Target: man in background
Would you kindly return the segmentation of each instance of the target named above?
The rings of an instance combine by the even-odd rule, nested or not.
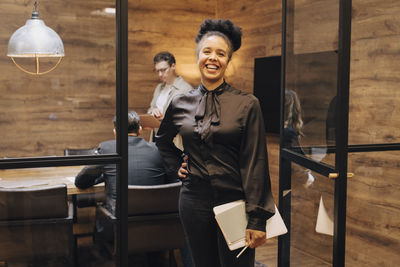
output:
[[[193,89],[191,85],[186,82],[182,77],[177,75],[175,71],[176,69],[176,63],[175,58],[170,52],[164,51],[156,54],[153,60],[155,72],[157,73],[161,83],[158,84],[154,92],[150,107],[146,113],[151,114],[156,118],[160,120],[164,119],[165,112],[169,104],[174,96],[178,94],[183,94],[188,92]]]
[[[174,181],[169,181],[163,166],[163,161],[156,146],[152,143],[148,142],[139,136],[141,132],[140,119],[138,115],[135,111],[128,111],[128,185],[155,185],[168,183]],[[106,198],[106,203],[105,207],[113,214],[115,214],[116,194],[116,175],[117,173],[115,164],[108,164],[104,165],[88,166],[81,170],[75,179],[75,183],[76,187],[84,189],[100,183],[105,182]],[[116,153],[116,139],[100,142],[96,152],[98,154],[105,154]],[[98,234],[103,235],[102,238],[108,241],[113,241],[113,231],[99,222],[96,222],[96,229]],[[114,127],[114,135],[116,135],[116,115],[113,119]]]
[[[134,111],[130,110],[128,113],[128,185],[154,185],[177,182],[168,178],[164,169],[163,161],[154,143],[148,142],[139,136],[141,132],[140,119],[139,115]],[[106,208],[113,214],[115,214],[116,194],[116,164],[89,166],[82,169],[75,179],[75,185],[79,188],[84,189],[100,183],[105,182],[106,196]],[[113,226],[104,221],[96,220],[96,234],[97,238],[106,242],[112,242],[114,239],[114,233]],[[116,153],[116,139],[101,142],[96,151],[97,154],[105,154]],[[149,266],[161,266],[163,256],[161,252],[147,253],[148,262]],[[188,247],[186,245],[181,251],[185,267],[192,267],[193,265]],[[116,115],[113,119],[114,129],[114,137],[116,134]]]

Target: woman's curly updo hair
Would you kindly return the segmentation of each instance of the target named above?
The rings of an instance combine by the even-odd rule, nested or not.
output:
[[[233,52],[238,50],[241,45],[241,39],[242,35],[241,28],[237,26],[230,20],[218,19],[213,20],[209,18],[204,20],[200,27],[197,35],[195,41],[197,44],[196,54],[199,55],[200,49],[201,44],[205,37],[216,35],[221,37],[228,43],[229,49],[229,60],[231,57]]]

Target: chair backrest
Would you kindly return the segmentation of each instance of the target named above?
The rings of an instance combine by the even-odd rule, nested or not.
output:
[[[181,182],[177,182],[175,183],[166,184],[160,185],[147,185],[149,186],[129,185],[128,188],[128,216],[137,215],[170,213],[178,212],[178,207],[179,193],[181,185]]]
[[[76,155],[91,155],[95,154],[96,150],[96,148],[83,149],[79,149],[67,148],[65,149],[64,150],[64,154],[65,156]]]
[[[12,189],[0,188],[0,220],[4,221],[11,220],[33,219],[54,218],[64,218],[68,216],[67,189],[65,184],[33,188],[24,188]]]

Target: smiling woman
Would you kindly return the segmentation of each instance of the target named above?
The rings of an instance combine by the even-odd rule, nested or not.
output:
[[[241,47],[241,29],[228,20],[215,20],[207,19],[202,24],[196,38],[197,48],[197,61],[201,76],[201,84],[197,89],[175,97],[168,108],[156,137],[156,143],[164,160],[168,174],[183,180],[180,195],[180,215],[189,243],[195,265],[200,267],[213,266],[254,266],[255,248],[265,242],[265,235],[266,220],[274,214],[274,202],[272,198],[263,120],[259,102],[254,96],[243,92],[226,83],[224,78],[225,72],[234,51]],[[240,199],[245,199],[246,209],[249,218],[246,233],[246,241],[249,248],[237,259],[238,250],[230,251],[215,220],[212,207]],[[185,156],[183,161],[181,151],[171,142],[178,133],[182,136]]]

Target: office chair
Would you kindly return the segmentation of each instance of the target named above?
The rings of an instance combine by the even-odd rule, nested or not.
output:
[[[144,186],[128,185],[128,249],[129,253],[138,252],[164,251],[169,250],[170,260],[170,265],[174,260],[173,253],[173,249],[183,248],[184,234],[178,211],[178,201],[181,182],[178,182],[169,184]],[[114,225],[114,253],[115,255],[116,233],[116,217],[102,206],[98,206],[96,214],[97,219],[110,220]]]
[[[75,242],[73,234],[73,208],[71,203],[68,207],[67,196],[67,188],[65,184],[33,188],[11,189],[0,188],[0,262],[13,263],[29,263],[28,266],[43,266],[50,261],[58,266],[73,266],[75,257]]]

